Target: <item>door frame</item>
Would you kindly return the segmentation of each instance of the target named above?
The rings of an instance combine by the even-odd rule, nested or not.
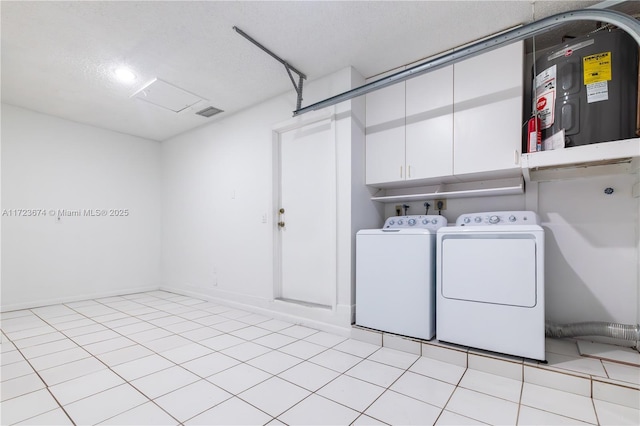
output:
[[[337,305],[337,289],[338,281],[337,258],[337,231],[338,227],[337,218],[338,207],[337,203],[338,187],[337,138],[335,107],[328,107],[316,112],[309,113],[275,124],[272,128],[272,210],[273,218],[272,222],[273,242],[273,274],[272,299],[284,302],[297,303],[287,299],[282,299],[282,238],[278,223],[280,218],[279,211],[282,202],[281,185],[281,135],[286,132],[324,121],[330,121],[333,138],[333,154],[334,158],[333,173],[334,198],[332,209],[334,213],[331,219],[333,235],[331,258],[334,280],[330,295],[331,301],[330,309],[335,312]],[[317,305],[300,302],[299,305],[326,307],[323,305]]]

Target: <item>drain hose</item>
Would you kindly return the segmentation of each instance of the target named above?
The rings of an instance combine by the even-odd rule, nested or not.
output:
[[[601,336],[632,341],[640,341],[640,325],[628,325],[615,323],[601,322],[586,322],[567,324],[557,324],[545,322],[545,334],[549,337],[557,337],[594,336]]]

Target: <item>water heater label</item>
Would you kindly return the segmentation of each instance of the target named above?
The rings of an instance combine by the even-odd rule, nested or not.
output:
[[[595,83],[611,80],[611,52],[603,52],[600,53],[583,57],[584,84],[589,85]]]
[[[591,103],[608,100],[608,85],[607,81],[598,82],[586,85],[587,95],[587,102]]]
[[[538,116],[541,120],[541,128],[546,129],[552,126],[555,120],[555,113],[556,81],[556,64],[539,73],[536,77],[536,100],[535,109]]]

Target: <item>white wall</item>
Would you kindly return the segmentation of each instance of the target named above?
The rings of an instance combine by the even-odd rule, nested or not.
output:
[[[357,304],[355,292],[355,269],[356,232],[362,229],[380,228],[384,219],[384,204],[371,201],[371,197],[378,189],[370,188],[365,185],[365,153],[366,149],[365,138],[365,122],[366,112],[365,97],[361,96],[352,100],[352,115],[351,152],[349,156],[351,173],[350,201],[351,205],[351,229],[349,243],[350,257],[351,261],[349,270],[351,283],[351,299],[353,306],[353,313],[355,314],[355,304]],[[366,81],[361,77],[355,74],[351,86],[356,87],[363,85]],[[351,320],[355,323],[355,315]]]
[[[630,324],[638,324],[638,252],[639,198],[632,197],[632,187],[638,175],[626,175],[587,178],[553,182],[539,183],[539,211],[546,233],[546,287],[547,319],[555,322],[608,321]],[[606,195],[603,190],[608,187],[614,188],[614,194]]]
[[[295,94],[290,92],[221,120],[163,142],[162,147],[163,195],[163,288],[222,299],[342,327],[350,326],[352,295],[352,239],[355,232],[351,221],[352,161],[351,145],[352,133],[363,132],[352,126],[351,101],[335,106],[337,151],[338,196],[337,275],[336,282],[337,308],[334,312],[318,311],[302,306],[274,302],[274,233],[277,217],[273,203],[273,127],[291,119],[291,113],[295,108]],[[303,106],[352,88],[358,79],[353,68],[346,68],[331,75],[305,84]],[[314,194],[309,194],[309,204],[314,202]],[[262,223],[262,217],[266,214],[268,223]],[[371,209],[376,209],[367,199]]]
[[[278,98],[225,119],[162,142],[163,232],[162,249],[162,282],[165,287],[193,291],[211,295],[237,294],[266,299],[272,295],[272,223],[274,219],[271,194],[272,124],[289,116],[292,108],[285,98]],[[262,214],[268,214],[268,223],[262,224]]]
[[[344,320],[349,324],[355,321],[355,256],[356,244],[355,237],[358,230],[378,227],[382,217],[383,205],[372,201],[371,196],[376,190],[365,186],[365,98],[362,96],[341,104],[342,110],[338,108],[338,116],[350,112],[350,119],[337,121],[342,128],[343,141],[337,146],[338,176],[338,203],[339,207],[338,224],[338,303],[345,309],[349,308],[350,318]],[[357,87],[362,85],[366,82],[362,76],[353,70],[351,77],[350,87]]]
[[[2,217],[2,311],[101,296],[126,293],[159,287],[160,235],[161,216],[160,205],[160,147],[158,142],[121,134],[2,104],[2,209],[45,209],[47,217]],[[62,217],[57,221],[58,209],[129,209],[129,217]],[[52,217],[49,210],[56,210]]]

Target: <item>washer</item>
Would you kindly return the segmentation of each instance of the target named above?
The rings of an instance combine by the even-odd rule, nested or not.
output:
[[[436,274],[437,296],[437,340],[538,360],[545,360],[544,255],[544,233],[537,215],[530,211],[501,211],[460,215],[453,227],[441,228],[437,231],[437,261]]]
[[[362,230],[356,234],[356,325],[421,339],[431,339],[435,333],[435,246],[437,229],[447,225],[447,219],[439,215],[414,215],[388,218],[382,229]]]

